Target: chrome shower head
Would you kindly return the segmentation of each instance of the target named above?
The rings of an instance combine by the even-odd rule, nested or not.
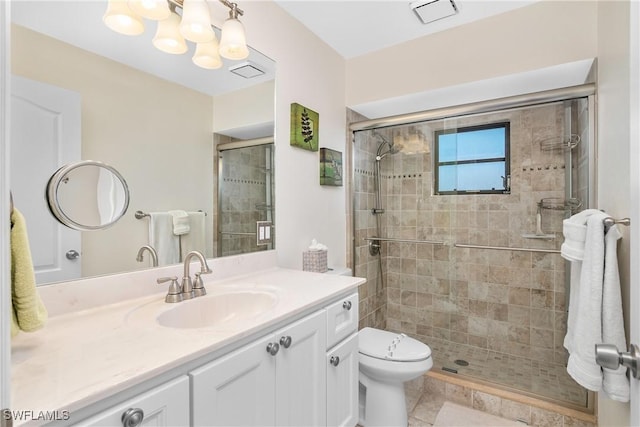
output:
[[[376,161],[379,161],[387,155],[389,154],[393,155],[398,153],[402,147],[398,145],[394,145],[394,143],[389,141],[385,138],[381,134],[374,130],[373,133],[381,142],[377,149],[376,156]]]

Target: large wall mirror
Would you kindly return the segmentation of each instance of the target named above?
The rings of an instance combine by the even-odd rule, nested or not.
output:
[[[204,213],[204,252],[207,257],[218,256],[217,232],[218,226],[217,185],[218,151],[215,144],[273,136],[275,63],[266,55],[250,48],[250,58],[238,61],[225,60],[222,69],[203,70],[191,62],[195,46],[189,42],[189,51],[183,55],[170,55],[154,48],[151,41],[156,30],[156,24],[147,20],[144,34],[137,36],[125,36],[111,31],[102,23],[107,1],[25,1],[12,2],[11,52],[12,84],[11,187],[15,204],[27,221],[38,284],[132,271],[152,267],[148,256],[141,262],[135,260],[139,249],[149,243],[149,216],[136,218],[135,212],[153,213],[180,210]],[[45,198],[47,180],[61,167],[69,163],[89,160],[103,162],[116,168],[126,180],[130,193],[129,210],[117,223],[105,230],[79,231],[60,226],[48,210]],[[209,1],[213,25],[219,28],[229,12],[217,2]],[[229,70],[243,64],[259,69],[263,74],[248,78]],[[76,250],[81,255],[70,261],[64,254]],[[249,45],[251,41],[251,29],[247,28]]]

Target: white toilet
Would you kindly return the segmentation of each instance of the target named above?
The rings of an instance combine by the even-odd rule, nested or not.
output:
[[[360,410],[359,424],[365,427],[374,426],[399,426],[406,427],[408,420],[405,400],[404,383],[420,376],[427,372],[433,365],[430,348],[425,344],[403,334],[398,334],[373,328],[366,327],[359,331],[359,370],[360,392],[359,400]]]

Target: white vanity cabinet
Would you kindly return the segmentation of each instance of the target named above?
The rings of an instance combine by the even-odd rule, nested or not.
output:
[[[147,426],[151,427],[188,426],[190,418],[189,393],[189,378],[184,374],[183,376],[152,389],[129,400],[97,414],[74,425],[77,426],[107,426],[111,427],[120,426]]]
[[[193,425],[198,426],[263,426],[267,425],[290,426],[326,425],[326,367],[324,360],[326,337],[326,313],[324,309],[310,315],[202,367],[191,372],[193,412]]]

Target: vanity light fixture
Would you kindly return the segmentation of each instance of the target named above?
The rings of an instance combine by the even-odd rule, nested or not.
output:
[[[157,21],[157,30],[153,40],[153,45],[164,52],[174,54],[182,54],[188,51],[186,40],[196,43],[195,55],[191,58],[195,64],[205,69],[216,69],[222,67],[221,57],[233,60],[239,60],[247,58],[249,54],[244,27],[237,17],[245,14],[237,5],[226,0],[218,0],[229,9],[229,17],[222,26],[220,43],[218,40],[211,24],[211,18],[206,0],[108,0],[108,6],[103,18],[104,23],[112,30],[125,35],[140,35],[144,30],[144,22],[142,18]]]

